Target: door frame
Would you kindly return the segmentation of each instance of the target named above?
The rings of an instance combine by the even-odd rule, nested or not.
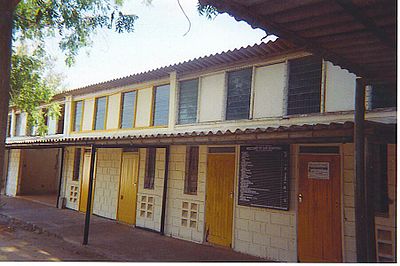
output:
[[[207,152],[206,161],[205,160],[206,166],[205,182],[204,205],[204,211],[203,234],[203,244],[214,245],[206,240],[207,236],[206,227],[206,218],[207,214],[206,210],[207,198],[208,166],[208,162],[209,148],[233,148],[235,152],[210,153],[213,154],[233,154],[235,157],[235,165],[233,181],[233,189],[232,224],[232,228],[231,245],[230,249],[235,249],[235,228],[237,199],[238,191],[237,182],[238,168],[239,170],[238,164],[239,156],[238,151],[241,145],[206,145],[205,147]]]
[[[294,154],[295,158],[293,166],[292,165],[295,179],[295,191],[294,196],[296,219],[296,255],[298,259],[298,253],[299,248],[298,243],[298,221],[299,223],[298,217],[299,211],[298,204],[299,182],[300,175],[299,170],[300,146],[314,147],[319,147],[334,146],[339,148],[339,151],[336,155],[340,156],[340,166],[339,164],[340,170],[339,182],[340,198],[340,206],[341,244],[341,249],[342,263],[346,262],[345,261],[345,252],[344,229],[344,152],[342,143],[318,143],[312,144],[308,143],[301,144],[291,144],[290,147]],[[318,153],[318,155],[334,155],[331,153]],[[317,153],[303,153],[306,154],[314,155]],[[350,144],[354,145],[354,143],[344,143],[346,144]]]
[[[116,211],[116,221],[119,222],[123,223],[118,218],[119,209],[119,205],[120,201],[119,201],[121,186],[122,167],[123,159],[123,154],[126,153],[134,153],[138,158],[138,167],[137,171],[138,177],[137,177],[136,196],[136,201],[135,212],[137,212],[137,206],[138,206],[137,201],[138,192],[139,184],[139,180],[140,160],[140,152],[138,151],[125,151],[121,150],[120,163],[120,170],[118,184],[117,204]],[[135,223],[128,226],[136,226],[136,220],[135,218]],[[137,214],[137,213],[135,215],[136,219]]]

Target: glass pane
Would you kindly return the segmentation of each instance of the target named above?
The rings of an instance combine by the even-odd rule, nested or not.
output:
[[[74,114],[75,112],[74,123],[74,131],[81,131],[81,125],[83,110],[83,101],[77,101],[79,102],[75,102],[75,107]]]
[[[106,97],[96,98],[96,109],[95,126],[94,130],[101,130],[105,129],[105,124],[106,106]]]
[[[134,124],[134,116],[136,97],[136,91],[132,91],[134,92],[128,92],[123,94],[123,102],[121,116],[121,128],[133,128]]]
[[[153,124],[154,126],[163,125],[167,125],[168,123],[169,109],[169,98],[170,86],[168,85],[162,85],[164,86],[160,86],[155,89],[154,110]]]
[[[16,114],[15,116],[16,122],[15,134],[16,136],[20,136],[21,134],[21,116],[20,114]]]
[[[227,99],[226,120],[244,119],[249,119],[250,101],[250,96],[252,73],[252,69],[239,70],[241,71],[230,72],[228,75],[228,95]]]
[[[178,124],[184,124],[195,123],[197,118],[197,111],[198,89],[198,79],[193,80],[185,81],[180,82],[179,99],[179,109]]]

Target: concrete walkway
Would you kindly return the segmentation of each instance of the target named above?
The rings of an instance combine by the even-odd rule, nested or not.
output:
[[[5,203],[4,207],[0,207],[0,215],[7,218],[12,223],[23,227],[27,229],[46,233],[62,239],[74,245],[79,245],[84,249],[88,249],[108,258],[111,261],[139,261],[143,262],[150,261],[224,261],[261,261],[261,259],[251,256],[239,253],[229,249],[198,244],[160,235],[160,234],[117,223],[116,221],[103,218],[92,215],[89,236],[89,245],[85,246],[81,246],[83,237],[84,223],[84,214],[74,211],[66,209],[58,209],[41,204],[18,198],[2,197],[0,199],[1,204]]]

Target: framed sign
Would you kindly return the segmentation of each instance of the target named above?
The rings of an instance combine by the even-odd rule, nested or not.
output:
[[[241,146],[240,151],[239,182],[238,204],[241,205],[268,208],[285,210],[289,210],[289,145],[261,145],[257,146]]]
[[[308,178],[311,179],[318,179],[329,180],[329,162],[308,162]]]

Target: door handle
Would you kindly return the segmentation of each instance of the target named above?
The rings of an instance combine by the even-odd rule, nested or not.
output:
[[[120,197],[121,201],[123,199],[123,195],[121,195]]]
[[[234,198],[233,197],[234,192],[233,191],[229,193],[230,198]]]
[[[303,199],[303,196],[300,192],[298,195],[298,202],[301,203],[302,203]]]

